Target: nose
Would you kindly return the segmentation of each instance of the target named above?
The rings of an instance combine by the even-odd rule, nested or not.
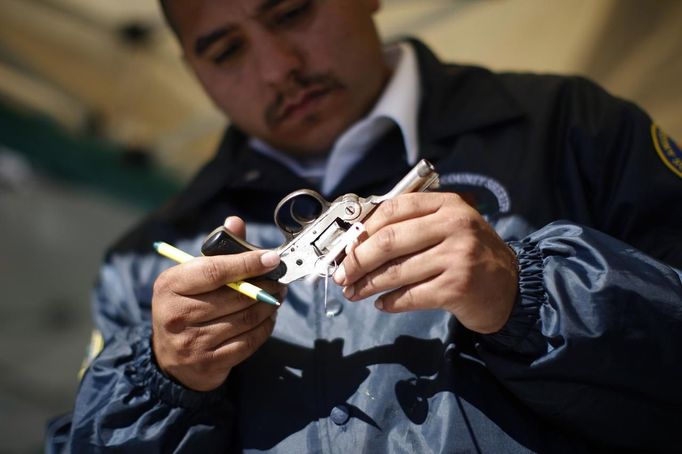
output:
[[[303,61],[301,54],[294,43],[282,36],[277,34],[267,32],[263,32],[253,44],[255,48],[257,69],[260,76],[265,83],[271,86],[280,88],[285,87],[289,82],[294,74],[302,69]]]

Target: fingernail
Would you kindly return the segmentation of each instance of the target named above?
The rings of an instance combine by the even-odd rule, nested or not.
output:
[[[343,288],[343,293],[345,297],[349,299],[353,297],[355,293],[355,289],[354,286],[347,286]]]
[[[274,251],[268,251],[261,255],[260,259],[263,266],[268,267],[273,267],[279,264],[280,260],[280,258],[278,254]]]
[[[230,216],[225,219],[224,223],[224,227],[229,231],[233,231],[237,227],[233,224],[237,223],[238,219],[238,218],[234,216]]]
[[[339,265],[339,266],[334,274],[333,278],[336,283],[340,285],[341,284],[345,281],[346,276],[345,269],[343,265]]]
[[[381,299],[377,299],[374,304],[377,309],[383,311],[384,307],[383,301]]]

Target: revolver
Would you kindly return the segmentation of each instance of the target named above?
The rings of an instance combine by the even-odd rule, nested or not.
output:
[[[362,223],[382,202],[404,193],[424,191],[438,186],[439,176],[430,162],[422,159],[386,194],[379,196],[374,195],[364,198],[352,193],[344,194],[330,203],[315,191],[308,189],[297,190],[284,197],[275,208],[274,221],[285,237],[285,242],[275,249],[281,260],[277,268],[262,276],[286,284],[308,276],[325,276],[331,266],[341,259],[347,246],[364,231]],[[202,255],[209,256],[239,253],[260,248],[237,237],[222,226],[217,228],[206,237],[201,248]]]

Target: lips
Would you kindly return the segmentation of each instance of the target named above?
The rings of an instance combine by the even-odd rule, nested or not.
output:
[[[316,101],[329,93],[333,88],[322,86],[311,89],[308,89],[297,93],[293,96],[284,100],[277,112],[275,119],[276,123],[280,123],[286,120],[297,116],[306,114]]]
[[[265,122],[271,128],[277,128],[282,122],[300,120],[313,113],[323,99],[332,92],[339,90],[345,90],[345,86],[332,73],[302,74],[296,73],[292,75],[292,79],[282,86],[271,103],[265,108]]]

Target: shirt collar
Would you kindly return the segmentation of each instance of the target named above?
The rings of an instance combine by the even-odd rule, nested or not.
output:
[[[415,164],[419,156],[418,147],[418,120],[419,106],[421,99],[421,89],[419,69],[415,50],[412,45],[406,42],[398,42],[386,48],[386,55],[390,65],[391,60],[395,61],[393,74],[384,92],[372,112],[368,115],[367,119],[376,121],[382,118],[387,118],[393,120],[401,130],[406,150],[406,156],[408,164]],[[380,139],[380,133],[375,140]]]

